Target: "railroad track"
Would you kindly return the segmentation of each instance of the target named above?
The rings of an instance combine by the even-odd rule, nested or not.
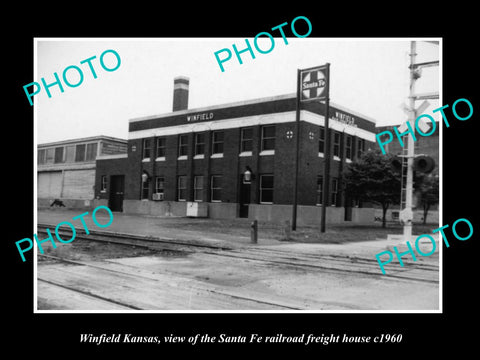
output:
[[[247,310],[321,310],[322,303],[313,300],[309,303],[294,294],[288,297],[264,292],[244,292],[242,288],[218,286],[211,282],[200,281],[201,277],[194,276],[189,278],[166,265],[153,272],[146,266],[120,261],[106,257],[99,260],[83,260],[62,258],[53,252],[48,255],[38,253],[39,258],[50,260],[39,262],[38,281],[44,294],[62,293],[65,298],[81,298],[87,303],[100,304],[107,309],[134,310],[178,309],[197,310],[213,309],[224,310],[238,309]],[[298,271],[316,275],[321,279],[323,274],[369,277],[382,281],[411,282],[438,285],[438,266],[431,264],[409,262],[403,267],[392,268],[385,276],[381,274],[376,260],[346,255],[292,252],[284,249],[264,247],[257,245],[244,245],[199,241],[159,238],[90,230],[88,235],[81,229],[76,229],[76,240],[99,243],[120,245],[157,252],[170,251],[197,257],[197,261],[213,264],[234,264],[241,267],[250,266],[261,268],[278,268],[280,274],[286,270]],[[39,224],[37,230],[39,236],[48,236],[45,229],[53,227],[47,224]],[[59,230],[60,238],[71,239],[72,233],[67,230]],[[345,308],[356,309],[355,304],[341,304]],[[62,300],[59,299],[57,305],[62,306]],[[215,265],[211,271],[215,273]]]
[[[235,251],[226,252],[219,255],[271,263],[272,264],[291,266],[324,272],[336,272],[374,276],[380,278],[387,278],[410,281],[432,283],[438,283],[438,280],[433,277],[438,273],[439,267],[430,265],[404,261],[406,264],[404,268],[399,266],[395,269],[389,269],[386,275],[381,274],[379,269],[378,262],[375,260],[344,255],[336,255],[304,254],[296,256],[281,250],[263,249],[255,249],[241,252]]]
[[[272,301],[271,299],[260,296],[253,297],[231,291],[220,289],[193,281],[185,281],[183,277],[170,273],[168,276],[170,282],[174,281],[183,282],[180,297],[185,299],[194,291],[199,298],[210,299],[214,296],[217,305],[223,306],[227,309],[233,304],[240,305],[247,309],[302,310],[295,303],[284,301]],[[136,282],[145,282],[156,287],[160,287],[167,297],[170,295],[172,290],[178,291],[179,287],[166,284],[161,277],[150,275],[146,273],[142,274],[136,274],[124,267],[117,268],[106,265],[84,261],[71,260],[51,255],[39,254],[39,256],[60,263],[81,266],[85,275],[85,268],[91,269],[97,277],[105,277],[107,273],[121,279],[127,278]],[[93,289],[90,289],[79,283],[76,278],[74,281],[67,281],[62,277],[53,278],[48,273],[37,277],[38,281],[84,296],[93,298],[113,304],[114,306],[129,310],[137,310],[152,309],[149,307],[136,304],[136,300],[125,301],[120,298],[112,297],[111,294],[105,295],[101,295]],[[190,303],[187,308],[196,306]]]
[[[260,262],[281,266],[288,266],[310,270],[362,274],[372,276],[377,276],[382,279],[387,278],[410,281],[432,283],[438,283],[436,276],[439,271],[439,266],[404,260],[405,267],[390,268],[386,275],[381,274],[378,263],[375,259],[337,254],[321,254],[293,253],[288,251],[255,246],[245,246],[241,248],[224,244],[212,244],[198,241],[142,236],[138,235],[89,230],[90,234],[86,234],[83,229],[76,229],[76,238],[90,241],[124,245],[158,251],[200,252],[214,256],[221,256]],[[38,233],[47,235],[45,229],[53,226],[44,224],[38,224]],[[71,238],[71,232],[67,230],[59,231],[60,237]]]
[[[208,244],[204,242],[192,240],[183,240],[170,238],[143,236],[131,234],[117,233],[107,231],[89,230],[88,236],[84,230],[80,228],[75,228],[76,234],[75,239],[79,239],[116,244],[126,245],[156,250],[161,249],[174,250],[184,246],[185,248],[198,249],[205,249],[228,250],[232,249],[233,247],[222,244]],[[48,235],[45,230],[48,228],[50,229],[55,228],[55,225],[41,224],[37,224],[37,234]],[[72,232],[68,230],[61,230],[57,233],[63,238],[71,238]]]

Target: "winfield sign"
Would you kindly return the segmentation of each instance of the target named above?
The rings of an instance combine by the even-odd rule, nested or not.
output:
[[[208,112],[210,113],[201,113],[187,116],[187,121],[189,122],[196,121],[200,121],[209,120],[213,119],[214,115],[212,112]]]
[[[338,112],[340,111],[335,111],[335,113],[330,116],[330,119],[332,119],[353,127],[358,127],[356,123],[355,122],[355,117],[352,116],[344,113]]]

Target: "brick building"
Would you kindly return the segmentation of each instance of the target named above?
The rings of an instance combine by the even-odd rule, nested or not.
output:
[[[155,215],[193,215],[220,218],[248,217],[254,219],[283,221],[291,218],[294,183],[295,155],[295,121],[296,99],[295,94],[284,95],[188,110],[188,78],[179,77],[174,80],[173,113],[130,119],[127,154],[97,157],[95,195],[98,202],[108,205],[112,210]],[[374,120],[334,103],[330,103],[331,153],[330,199],[323,199],[322,189],[325,142],[324,118],[325,104],[317,102],[307,102],[301,106],[299,128],[298,223],[319,223],[321,204],[328,204],[327,216],[328,222],[355,221],[373,221],[373,210],[358,208],[343,196],[342,176],[346,165],[374,146],[376,129]]]

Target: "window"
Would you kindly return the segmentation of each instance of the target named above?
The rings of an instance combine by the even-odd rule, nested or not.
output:
[[[149,185],[150,181],[146,180],[148,181],[142,181],[142,188],[141,199],[148,199],[149,193]]]
[[[188,135],[186,134],[179,136],[178,155],[180,157],[187,157],[188,153]]]
[[[142,159],[150,159],[151,155],[151,139],[143,139],[143,148]]]
[[[263,126],[262,129],[262,143],[261,141],[262,146],[261,151],[270,150],[274,150],[275,148],[275,127],[274,125],[272,126]]]
[[[338,196],[338,179],[332,179],[331,198],[331,205],[333,206],[337,206]]]
[[[243,128],[245,129],[241,129],[241,147],[240,151],[243,152],[251,152],[253,147],[253,128]]]
[[[37,163],[40,164],[45,164],[46,160],[46,151],[45,149],[41,149],[37,151]]]
[[[187,197],[187,177],[185,176],[178,176],[177,189],[177,193],[178,201],[186,201]]]
[[[199,133],[195,134],[195,155],[204,155],[205,151],[205,133]]]
[[[53,164],[54,162],[54,157],[55,149],[53,148],[48,148],[50,149],[46,149],[46,163],[49,164]]]
[[[319,153],[324,153],[325,149],[325,129],[322,127],[319,132]]]
[[[336,132],[334,132],[334,136],[333,151],[333,155],[339,157],[340,157],[340,133]]]
[[[222,181],[222,178],[223,177],[215,175],[211,177],[211,201],[214,202],[221,202]]]
[[[106,175],[102,175],[101,177],[101,181],[100,190],[102,192],[106,192],[107,188],[107,177]]]
[[[164,158],[166,153],[166,138],[157,138],[157,150],[156,154],[157,158]]]
[[[317,205],[321,205],[323,200],[323,176],[317,176],[317,184],[316,199],[316,203]]]
[[[212,134],[212,154],[223,154],[224,136],[224,132],[222,131],[214,131]]]
[[[63,163],[64,161],[64,156],[63,158],[64,152],[64,148],[62,147],[57,147],[55,148],[54,161],[56,163]]]
[[[358,139],[357,146],[357,157],[360,158],[365,150],[365,140],[363,139]]]
[[[199,201],[199,202],[203,201],[204,197],[203,195],[204,189],[204,177],[202,176],[195,176],[194,179],[194,201]]]
[[[70,163],[75,161],[75,146],[66,146],[65,151],[66,152],[65,157],[65,162]]]
[[[155,182],[155,193],[164,193],[164,184],[165,180],[164,177],[156,177]]]
[[[85,155],[86,145],[84,144],[80,144],[75,146],[75,162],[81,162],[85,161]]]
[[[274,179],[273,175],[261,175],[260,178],[260,203],[269,203],[269,204],[273,203],[273,187]]]
[[[91,144],[87,144],[87,147],[86,152],[87,150],[86,157],[86,161],[93,161],[96,159],[97,151],[97,143],[89,143]]]
[[[345,155],[346,159],[352,160],[352,136],[348,135],[346,135]]]

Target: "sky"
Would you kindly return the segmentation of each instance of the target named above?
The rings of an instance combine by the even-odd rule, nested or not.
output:
[[[245,38],[124,38],[120,39],[74,38],[36,38],[36,53],[34,61],[34,81],[41,83],[41,77],[48,84],[53,83],[55,71],[61,79],[64,69],[71,65],[79,66],[83,73],[83,81],[78,87],[67,87],[63,81],[64,93],[56,85],[50,87],[51,99],[43,88],[33,99],[38,144],[92,136],[103,135],[128,139],[128,119],[172,112],[173,80],[176,76],[186,76],[190,78],[189,109],[272,96],[296,93],[296,70],[330,63],[330,101],[375,119],[378,125],[399,124],[407,120],[401,104],[408,104],[410,51],[410,40],[417,40],[417,62],[441,60],[441,47],[418,39],[376,38],[355,39],[331,38],[288,38],[288,45],[280,38],[275,38],[275,45],[271,53],[261,54],[254,49],[255,59],[247,52],[242,54],[243,65],[234,56],[223,64],[225,71],[221,71],[213,53],[227,47],[233,52],[231,44],[235,44],[239,50],[245,48]],[[441,84],[441,65],[423,69],[420,79],[416,83],[416,93],[439,91]],[[111,49],[119,54],[121,62],[117,70],[108,72],[101,67],[99,60],[101,53]],[[104,56],[106,67],[114,68],[116,60],[110,52]],[[432,110],[441,106],[440,100],[429,100],[430,106],[423,112],[432,114]],[[68,70],[68,80],[72,83],[80,82],[76,70]],[[87,64],[80,61],[96,56],[91,62],[97,75],[95,80]],[[270,39],[260,37],[259,48],[266,49],[270,48]]]

